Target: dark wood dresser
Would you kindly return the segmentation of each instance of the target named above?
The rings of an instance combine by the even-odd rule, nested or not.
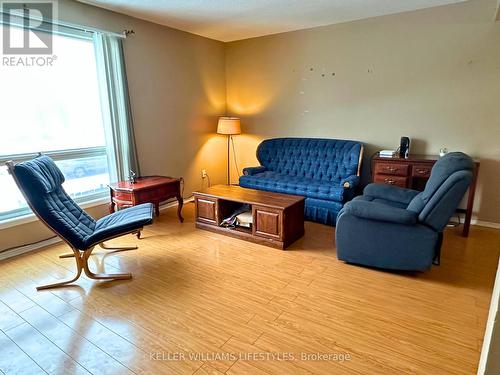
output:
[[[381,157],[377,153],[372,160],[372,181],[376,183],[383,183],[421,191],[425,188],[426,183],[429,178],[432,167],[439,157],[435,155],[411,155],[407,158],[393,157]],[[474,198],[480,162],[475,161],[474,177],[469,190],[467,204],[465,211],[465,220],[462,233],[466,238],[469,232],[473,209]]]

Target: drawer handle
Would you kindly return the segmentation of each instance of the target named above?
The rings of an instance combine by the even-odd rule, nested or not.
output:
[[[417,173],[420,174],[427,174],[427,170],[423,169],[417,169]]]
[[[385,183],[393,185],[394,184],[396,184],[396,181],[388,178],[387,177],[384,181]]]
[[[394,167],[386,167],[386,170],[392,172],[396,172],[398,169]]]

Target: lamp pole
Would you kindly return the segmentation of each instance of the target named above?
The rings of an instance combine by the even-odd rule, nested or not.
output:
[[[230,172],[230,144],[232,136],[231,134],[228,135],[227,150],[227,162],[228,160],[227,169],[227,185],[229,186],[231,185]]]
[[[234,142],[231,135],[241,134],[241,129],[240,118],[234,117],[222,116],[224,117],[219,117],[217,129],[217,133],[227,135],[227,185],[230,186],[231,184],[230,169],[230,154],[231,142],[233,142],[233,150],[234,148]]]

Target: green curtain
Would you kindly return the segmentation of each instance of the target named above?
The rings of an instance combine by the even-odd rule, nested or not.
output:
[[[96,54],[98,75],[100,84],[102,109],[107,144],[112,146],[107,154],[111,180],[127,180],[132,169],[140,177],[139,166],[134,135],[132,114],[130,104],[123,52],[122,38],[104,33],[94,32],[94,43]]]

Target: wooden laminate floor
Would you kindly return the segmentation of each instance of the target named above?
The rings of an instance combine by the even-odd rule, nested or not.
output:
[[[135,277],[129,281],[101,283],[82,278],[76,287],[37,292],[34,286],[73,275],[74,259],[59,259],[57,255],[68,250],[62,244],[0,263],[0,373],[44,374],[244,374],[474,374],[477,368],[500,246],[500,231],[473,226],[469,239],[461,238],[457,229],[448,230],[445,236],[441,266],[423,274],[391,273],[344,264],[336,259],[332,228],[306,222],[306,235],[286,252],[195,229],[193,222],[193,204],[184,208],[185,224],[176,221],[174,209],[164,211],[154,225],[146,229],[142,241],[128,235],[111,243],[139,243],[139,250],[106,255],[99,249],[92,258],[94,269],[112,272],[131,271]]]

